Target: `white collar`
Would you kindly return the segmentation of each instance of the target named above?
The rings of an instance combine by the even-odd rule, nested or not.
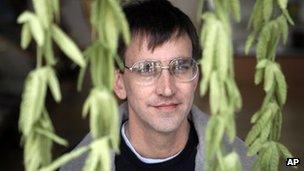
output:
[[[164,162],[172,159],[178,155],[179,155],[182,150],[176,154],[172,156],[162,159],[158,159],[148,158],[142,156],[137,152],[128,139],[125,132],[125,124],[128,122],[126,122],[122,125],[121,132],[123,139],[132,152],[136,155],[138,159],[145,163],[150,164],[152,164]]]

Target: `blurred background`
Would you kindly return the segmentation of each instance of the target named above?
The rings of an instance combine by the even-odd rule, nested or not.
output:
[[[16,24],[17,16],[23,11],[27,9],[31,9],[31,0],[0,0],[0,150],[2,155],[0,155],[0,170],[24,170],[23,163],[23,154],[20,144],[20,135],[18,131],[18,126],[19,108],[23,87],[23,83],[26,76],[35,66],[35,45],[33,42],[26,51],[20,49],[20,25]],[[281,141],[288,147],[295,157],[300,158],[301,162],[299,170],[303,170],[304,152],[304,116],[303,112],[304,106],[304,7],[304,0],[290,0],[289,8],[291,15],[295,22],[295,26],[291,27],[288,42],[285,46],[280,45],[277,54],[277,60],[280,64],[285,75],[288,85],[288,98],[284,110],[282,133]],[[53,99],[48,95],[46,100],[48,109],[57,134],[65,138],[69,141],[69,147],[62,147],[55,145],[53,150],[55,158],[66,152],[71,150],[88,132],[88,120],[81,118],[82,105],[89,92],[90,86],[90,79],[87,73],[82,92],[77,92],[76,87],[76,82],[79,68],[64,56],[59,50],[55,48],[58,63],[56,66],[57,74],[60,81],[63,98],[60,104],[55,103]],[[242,21],[233,25],[235,51],[235,66],[236,80],[241,92],[243,99],[243,109],[236,115],[238,136],[244,140],[251,126],[249,120],[253,113],[258,110],[262,102],[264,95],[262,87],[254,85],[255,55],[252,50],[249,56],[244,55],[244,46],[246,38],[248,34],[247,23],[255,0],[241,0],[242,14]],[[83,10],[83,0],[61,0],[61,26],[79,46],[82,50],[86,48],[90,41],[90,30],[88,25],[88,21],[85,16]],[[198,23],[195,22],[196,8],[196,0],[170,0],[173,4],[183,10],[194,22],[197,27]],[[195,104],[203,111],[209,114],[208,97],[199,97],[199,91],[196,92]],[[280,170],[292,170],[285,166],[285,161],[281,161]]]

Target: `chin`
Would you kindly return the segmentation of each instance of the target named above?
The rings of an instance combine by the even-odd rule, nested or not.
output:
[[[183,120],[182,120],[179,118],[161,118],[154,120],[154,122],[148,124],[156,131],[162,133],[169,133],[177,131],[182,124]]]

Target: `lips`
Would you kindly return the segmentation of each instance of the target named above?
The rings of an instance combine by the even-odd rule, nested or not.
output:
[[[156,105],[152,106],[160,110],[172,110],[176,109],[179,104],[177,103],[163,103],[161,104]]]

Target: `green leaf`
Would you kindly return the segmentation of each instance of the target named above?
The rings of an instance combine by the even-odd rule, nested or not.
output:
[[[205,25],[201,32],[201,39],[204,38],[205,40],[204,42],[202,39],[201,43],[202,43],[204,47],[203,56],[202,60],[200,62],[202,71],[203,79],[200,85],[200,93],[202,97],[207,92],[210,76],[211,78],[211,74],[214,61],[215,46],[217,34],[218,24],[213,13],[205,13],[202,17],[205,21]]]
[[[282,37],[284,44],[286,44],[288,37],[288,24],[286,19],[282,14],[279,18],[278,23],[279,26],[277,27],[279,27],[281,31]]]
[[[51,37],[50,32],[47,32],[46,35],[45,45],[44,48],[45,58],[48,65],[55,65],[56,63],[56,61],[54,57],[53,46]]]
[[[257,0],[254,6],[253,11],[250,18],[249,22],[248,27],[249,28],[253,27],[253,30],[256,31],[260,31],[260,30],[263,25],[263,12],[261,12],[261,9],[263,9],[263,0]]]
[[[234,18],[237,22],[240,22],[241,18],[241,15],[240,4],[239,0],[230,0],[231,11],[232,11]]]
[[[261,131],[260,137],[256,139],[255,140],[250,146],[247,153],[249,157],[250,156],[253,156],[257,154],[263,146],[267,139],[270,133],[271,125],[271,123],[267,125],[263,130],[264,131]]]
[[[282,9],[282,10],[287,8],[287,6],[288,0],[277,0],[278,2],[279,7]]]
[[[229,139],[229,143],[230,141],[231,143],[235,140],[236,134],[236,130],[234,114],[232,112],[232,117],[231,115],[228,119],[227,125],[226,123],[227,128],[227,132],[226,130]]]
[[[234,96],[235,110],[237,111],[241,109],[242,107],[242,98],[239,90],[236,84],[235,80],[232,81],[232,82],[234,89],[234,94],[235,98]]]
[[[260,168],[263,155],[265,155],[265,150],[261,150],[261,151],[257,157],[257,159],[255,160],[251,169],[253,171],[260,171]]]
[[[118,38],[119,33],[119,29],[117,25],[115,19],[116,21],[115,15],[114,17],[113,11],[108,10],[106,14],[105,19],[107,22],[108,23],[104,25],[105,40],[107,47],[108,45],[109,50],[113,52],[114,51],[117,49],[117,41],[119,37]]]
[[[131,38],[130,33],[129,26],[123,11],[122,10],[118,2],[117,4],[117,1],[111,1],[113,0],[109,1],[109,3],[111,6],[113,11],[112,11],[116,17],[117,21],[119,21],[118,24],[122,33],[124,40],[125,43],[128,44],[129,44]]]
[[[36,42],[37,42],[38,46],[42,46],[44,41],[44,32],[39,20],[37,16],[31,12],[25,11],[18,17],[17,21],[19,24],[22,23],[29,23],[30,28],[32,35]]]
[[[284,157],[285,158],[292,158],[293,156],[289,150],[282,144],[281,143],[277,143],[277,146],[280,152]]]
[[[51,68],[49,68],[48,73],[48,84],[54,99],[55,99],[56,102],[60,102],[61,100],[61,94],[60,89],[59,82],[53,69]]]
[[[279,140],[279,139],[281,135],[282,119],[282,113],[280,109],[279,112],[275,115],[274,120],[274,125],[273,123],[274,127],[273,125],[274,129],[273,127],[274,136],[274,140]]]
[[[111,120],[110,137],[110,139],[113,151],[118,152],[119,152],[120,134],[120,123],[118,107],[116,100],[112,95],[111,103],[110,105],[112,108],[112,112],[113,114]]]
[[[247,136],[245,141],[247,145],[249,145],[253,142],[270,120],[273,115],[272,116],[272,112],[270,108],[268,108],[262,115],[255,125],[252,128],[249,132]]]
[[[285,78],[283,74],[279,68],[278,66],[277,69],[276,68],[274,75],[275,73],[275,77],[277,84],[277,88],[276,90],[278,97],[279,102],[281,106],[285,104],[286,103],[287,95],[287,86]]]
[[[48,1],[40,0],[33,0],[32,3],[33,1],[33,6],[36,13],[38,17],[44,28],[49,28],[50,24],[51,21],[49,21],[49,17],[50,17],[48,14],[48,7],[49,9],[47,2]]]
[[[52,8],[54,12],[56,20],[59,21],[60,15],[60,7],[59,0],[52,0],[51,2]]]
[[[77,91],[80,92],[81,91],[84,78],[86,70],[86,64],[85,67],[80,68],[80,69],[77,82]]]
[[[263,112],[259,111],[256,112],[256,114],[255,112],[251,118],[250,123],[252,123],[252,124],[256,122]]]
[[[56,43],[60,48],[70,59],[81,67],[84,67],[85,65],[85,61],[82,55],[82,54],[74,42],[57,26],[56,25],[52,25],[52,36],[54,40]]]
[[[39,167],[46,164],[50,161],[50,144],[48,139],[42,139],[42,136],[35,134],[32,131],[31,134],[29,134],[25,140],[24,151],[24,158],[25,170],[38,170]]]
[[[277,142],[276,144],[280,154],[284,156],[282,157],[286,159],[287,158],[293,158],[293,156],[289,150],[282,144]],[[297,169],[296,165],[295,167],[294,165],[293,168]]]
[[[268,65],[269,61],[268,59],[263,59],[259,61],[256,67],[256,69],[262,69],[266,67]]]
[[[50,132],[50,131],[39,128],[34,128],[35,131],[40,134],[48,138],[61,145],[66,146],[68,145],[68,142],[62,138],[58,136],[52,132]]]
[[[94,124],[100,122],[99,118],[99,114],[101,114],[103,113],[100,113],[98,103],[96,97],[97,95],[95,90],[93,93],[93,96],[90,101],[91,101],[90,110],[90,128],[92,136],[94,139],[99,138],[100,134],[102,134],[102,131],[104,131],[104,129],[98,129],[103,126],[102,121],[98,124],[100,125]]]
[[[210,104],[211,112],[214,116],[215,113],[216,115],[219,110],[220,106],[221,97],[220,88],[221,90],[219,83],[220,85],[217,74],[214,70],[214,72],[212,72],[210,82],[210,95],[209,100],[210,98]]]
[[[272,26],[270,22],[266,24],[263,27],[258,39],[256,51],[257,57],[258,60],[266,58],[267,51],[268,47],[268,44],[270,40],[271,36],[271,32]]]
[[[263,5],[264,9],[263,7],[263,12],[264,22],[268,22],[271,17],[273,9],[273,0],[265,0],[263,1]]]
[[[256,33],[255,32],[251,32],[247,38],[245,45],[245,54],[248,55],[251,47],[252,47],[253,42],[254,44]]]
[[[30,27],[28,23],[24,23],[22,27],[21,36],[21,45],[22,49],[26,49],[30,43],[32,38],[31,35],[30,31]]]
[[[271,36],[269,41],[268,48],[266,53],[266,57],[271,60],[274,60],[276,52],[277,47],[279,42],[280,36],[281,33],[276,30],[281,30],[278,27],[277,20],[274,21],[272,21],[270,25],[271,29]]]
[[[205,16],[209,18],[206,18],[206,27],[203,29],[207,29],[206,32],[206,40],[204,43],[204,45],[203,58],[201,62],[202,64],[202,70],[204,77],[209,77],[210,79],[210,75],[212,70],[214,54],[216,39],[218,26],[217,22],[213,17],[212,15],[207,15]]]
[[[265,72],[264,88],[264,89],[267,93],[270,90],[273,85],[275,80],[274,79],[274,69],[275,65],[271,63],[271,65],[270,63],[267,67],[266,65]]]
[[[25,81],[25,83],[24,90],[22,96],[22,100],[20,108],[19,127],[23,134],[23,135],[28,136],[30,133],[32,129],[34,124],[37,122],[41,115],[46,91],[45,83],[39,77],[39,73],[40,70],[35,70],[30,72]]]
[[[271,155],[270,166],[270,171],[278,171],[279,159],[280,156],[279,155],[278,149],[276,145],[273,145],[272,156]]]
[[[208,89],[209,80],[208,79],[210,78],[206,77],[203,77],[200,83],[200,96],[204,96],[206,93]]]
[[[222,118],[221,118],[217,115],[211,117],[207,125],[206,132],[206,144],[207,142],[206,149],[206,157],[208,162],[211,158],[212,158],[216,151],[220,149],[220,144],[223,137],[225,128],[224,125]]]
[[[294,25],[294,22],[289,14],[288,10],[286,9],[282,9],[282,11],[284,15],[289,23],[289,24]]]
[[[261,162],[261,170],[266,170],[266,168],[269,168],[269,164],[271,160],[272,155],[273,147],[272,145],[268,145],[266,148],[265,146],[266,150],[265,154],[264,154],[262,159]],[[271,143],[270,143],[268,144],[273,144]]]
[[[263,144],[263,142],[261,142],[261,139],[256,139],[250,146],[247,153],[248,156],[252,156],[256,155],[258,151],[262,148]]]
[[[260,135],[260,138],[259,138],[261,142],[261,143],[265,143],[268,139],[269,138],[271,133],[273,130],[271,130],[272,128],[273,123],[270,122],[270,123],[266,125]]]
[[[100,138],[96,140],[93,141],[90,145],[91,150],[89,155],[86,161],[84,166],[84,170],[92,171],[97,170],[110,170],[111,168],[110,154],[108,142],[108,137],[103,137],[105,138]]]
[[[227,166],[224,168],[230,171],[237,171],[241,170],[241,165],[240,160],[238,154],[234,151],[230,153],[224,157],[225,166]]]
[[[111,169],[111,161],[109,148],[108,143],[108,141],[101,141],[100,144],[97,145],[101,148],[100,149],[99,151],[101,152],[101,167],[102,169],[100,170],[104,170],[106,171]]]
[[[62,166],[69,161],[75,158],[76,158],[81,155],[88,151],[90,149],[89,146],[83,146],[85,147],[81,147],[74,150],[68,153],[63,155],[59,158],[57,159],[52,163],[46,167],[45,167],[39,170],[42,171],[52,171],[57,169],[61,166]]]
[[[215,48],[216,56],[216,67],[219,73],[219,77],[222,82],[225,78],[226,79],[228,72],[229,61],[230,55],[229,50],[230,52],[229,45],[230,44],[228,34],[223,25],[224,24],[219,24],[219,26],[222,26],[218,29],[217,38],[217,43]]]
[[[92,91],[91,89],[91,92],[89,96],[85,101],[83,106],[82,117],[87,117],[88,114],[90,109],[91,103],[92,96],[91,98],[92,94],[91,96]]]
[[[264,70],[262,69],[257,69],[255,73],[255,83],[256,85],[260,84],[263,78],[263,74]]]

